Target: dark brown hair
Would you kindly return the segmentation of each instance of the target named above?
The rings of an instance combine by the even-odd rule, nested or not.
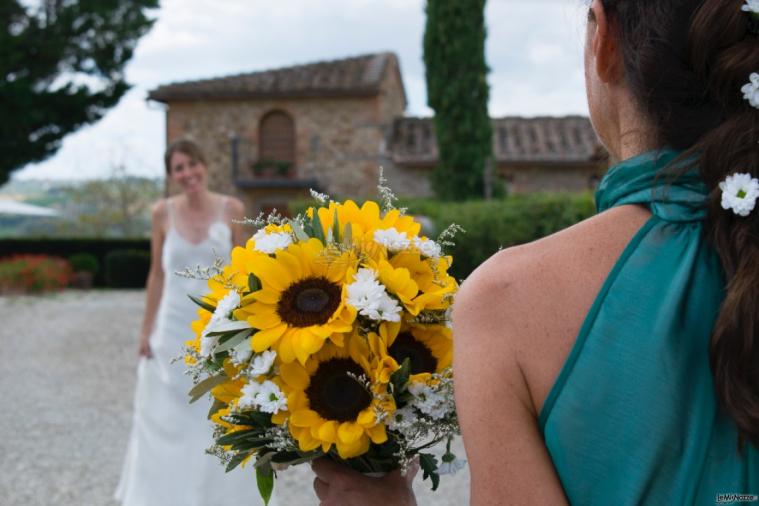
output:
[[[720,182],[735,172],[759,174],[759,112],[744,99],[740,89],[759,68],[759,37],[751,31],[749,14],[741,10],[742,0],[601,0],[612,24],[616,27],[624,59],[627,83],[655,130],[658,145],[686,151],[679,160],[693,160],[710,191],[706,234],[718,253],[726,274],[726,296],[718,315],[710,343],[710,362],[718,401],[737,425],[741,439],[759,447],[759,208],[746,218],[721,209]]]
[[[205,156],[199,146],[193,141],[186,139],[180,139],[175,141],[168,147],[164,156],[165,167],[167,175],[171,173],[171,159],[174,153],[182,153],[188,156],[195,161],[207,165]]]

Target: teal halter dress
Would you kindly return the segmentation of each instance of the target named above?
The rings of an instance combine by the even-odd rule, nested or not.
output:
[[[706,187],[695,172],[690,172],[673,181],[661,172],[679,153],[663,150],[644,154],[612,167],[601,183],[595,198],[599,212],[625,204],[645,205],[653,215],[632,239],[607,278],[583,324],[575,344],[541,411],[539,422],[546,445],[570,503],[574,505],[715,505],[719,494],[759,494],[759,450],[748,445],[739,453],[736,427],[717,405],[709,362],[710,335],[724,295],[725,279],[719,259],[704,237]]]

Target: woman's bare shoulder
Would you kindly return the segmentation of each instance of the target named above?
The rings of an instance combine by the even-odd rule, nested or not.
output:
[[[244,216],[246,211],[244,203],[237,197],[229,196],[228,207],[230,214],[241,217]]]
[[[468,326],[476,324],[479,330],[476,345],[483,354],[492,352],[512,354],[522,369],[537,413],[572,346],[582,323],[605,279],[627,244],[650,216],[649,210],[636,206],[621,206],[600,214],[538,241],[500,251],[475,270],[463,284],[457,297],[453,317],[456,323],[466,318]]]
[[[154,202],[151,207],[151,214],[154,221],[158,218],[162,222],[167,215],[169,202],[169,198],[161,198]]]

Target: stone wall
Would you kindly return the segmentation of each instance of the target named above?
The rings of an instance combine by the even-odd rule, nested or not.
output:
[[[357,197],[374,195],[379,167],[382,162],[385,140],[393,119],[403,113],[405,101],[397,74],[387,71],[381,93],[374,97],[252,100],[225,100],[170,103],[167,115],[167,134],[169,143],[181,137],[187,137],[198,143],[204,151],[208,160],[210,190],[239,196],[245,201],[250,214],[257,213],[260,208],[286,203],[289,199],[308,194],[306,189],[296,190],[284,188],[252,189],[239,188],[233,181],[232,154],[232,139],[236,137],[240,139],[242,166],[239,174],[247,179],[257,178],[248,167],[258,159],[258,126],[262,116],[273,110],[282,110],[294,119],[296,134],[296,156],[295,179],[316,179],[322,191],[336,195]]]
[[[502,165],[498,166],[498,173],[507,182],[508,193],[526,193],[546,191],[554,192],[561,191],[578,191],[595,190],[596,186],[607,170],[607,165],[603,163],[589,163],[587,164],[565,165],[538,164],[532,165],[518,165],[514,166]]]

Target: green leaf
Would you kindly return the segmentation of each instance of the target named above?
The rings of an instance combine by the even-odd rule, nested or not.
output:
[[[202,308],[212,313],[214,312],[216,308],[210,304],[202,300],[201,298],[190,295],[187,296],[196,304]]]
[[[228,380],[228,377],[224,374],[213,376],[205,379],[194,386],[190,391],[188,395],[190,396],[190,403],[193,403],[207,393],[216,386],[221,384]]]
[[[233,414],[228,417],[237,425],[247,425],[255,427],[260,427],[267,428],[273,426],[271,422],[271,415],[266,413],[252,411],[250,412]]]
[[[432,454],[426,453],[419,453],[420,465],[423,471],[423,479],[431,478],[432,486],[432,490],[434,491],[438,488],[440,479],[437,469],[438,469],[436,457]]]
[[[209,410],[207,418],[209,419],[218,411],[226,406],[226,404],[225,403],[214,398],[213,402]]]
[[[231,471],[237,467],[249,456],[251,452],[242,451],[235,454],[225,468],[227,473]]]
[[[248,284],[250,292],[254,292],[260,290],[262,285],[261,284],[260,280],[255,275],[251,273],[248,277]]]
[[[313,237],[318,239],[324,244],[326,245],[326,242],[324,234],[323,227],[318,214],[317,210],[314,210],[313,220],[312,218]]]
[[[405,358],[399,369],[391,375],[390,380],[393,386],[393,395],[396,400],[399,400],[403,389],[409,381],[411,371],[410,358]]]
[[[225,340],[219,345],[215,348],[214,352],[219,353],[230,350],[235,347],[242,342],[253,333],[253,329],[247,329],[240,332]]]
[[[256,468],[256,477],[258,489],[262,499],[263,499],[265,506],[268,506],[269,501],[270,501],[274,486],[274,473],[270,463]]]
[[[343,231],[342,243],[346,246],[348,247],[352,246],[352,227],[351,223],[346,223],[345,227]]]
[[[306,233],[301,225],[294,221],[290,221],[289,223],[297,240],[300,241],[308,241],[309,237]]]
[[[338,213],[336,212],[335,211],[334,216],[332,228],[333,234],[333,239],[335,243],[340,243],[341,241],[341,234],[339,222],[338,217]]]
[[[214,326],[212,331],[208,332],[208,335],[217,335],[244,330],[245,329],[251,329],[250,324],[246,321],[230,321],[226,322],[220,323]]]

